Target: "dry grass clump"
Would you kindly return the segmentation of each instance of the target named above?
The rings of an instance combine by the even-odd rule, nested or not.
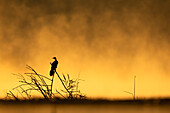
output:
[[[20,85],[19,85],[15,87],[7,93],[7,99],[11,99],[20,100],[19,96],[22,99],[26,99],[30,100],[34,91],[38,92],[40,94],[45,98],[43,99],[54,99],[59,96],[65,99],[81,99],[86,97],[80,92],[78,85],[79,87],[79,83],[80,79],[78,79],[74,80],[70,78],[69,74],[68,73],[66,77],[63,73],[63,78],[61,78],[59,74],[56,72],[55,71],[56,75],[52,76],[52,79],[49,78],[43,75],[37,73],[32,67],[27,65],[26,68],[32,72],[30,73],[24,73],[23,75],[21,74],[14,74],[19,77],[20,81]],[[57,90],[55,87],[55,91],[57,92],[53,92],[53,82],[55,76],[56,76],[57,74],[57,76],[61,82],[61,83],[64,88],[64,90]]]

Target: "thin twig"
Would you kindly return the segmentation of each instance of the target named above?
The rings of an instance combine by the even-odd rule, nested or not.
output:
[[[20,100],[12,93],[9,89],[10,94],[16,99],[14,100]]]
[[[73,97],[71,92],[67,89],[65,85],[57,72],[55,71],[62,84],[66,90],[69,94],[71,98]],[[68,77],[69,77],[69,76],[68,75]]]

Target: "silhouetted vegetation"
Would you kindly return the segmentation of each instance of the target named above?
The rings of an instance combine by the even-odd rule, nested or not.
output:
[[[53,98],[53,101],[47,100],[49,99],[39,98],[32,98],[29,100],[0,100],[0,104],[30,104],[28,103],[33,104],[98,104],[111,105],[109,104],[116,105],[128,105],[126,106],[133,105],[157,105],[155,106],[160,105],[168,105],[169,107],[170,103],[170,98],[156,98],[144,99],[140,98],[142,99],[136,99],[135,101],[131,99],[116,100],[100,99],[86,99],[88,98],[80,99],[74,99],[68,100],[70,99],[57,98]]]
[[[34,69],[30,66],[27,65],[26,68],[31,71],[30,73],[18,74],[13,74],[19,77],[20,81],[20,85],[19,85],[15,87],[7,93],[7,95],[6,99],[21,100],[31,100],[32,98],[32,92],[35,91],[42,95],[45,100],[56,99],[57,97],[61,97],[65,99],[81,99],[85,98],[85,94],[84,96],[80,91],[79,86],[78,88],[80,79],[79,78],[75,79],[76,80],[70,78],[69,74],[68,73],[66,77],[63,73],[62,77],[63,75],[62,79],[59,74],[55,71],[56,75],[53,75],[51,79],[43,75],[37,73],[35,69]],[[53,86],[53,81],[55,76],[58,77],[61,82],[61,83],[65,90],[58,90],[54,87]],[[52,91],[55,89],[55,92]]]

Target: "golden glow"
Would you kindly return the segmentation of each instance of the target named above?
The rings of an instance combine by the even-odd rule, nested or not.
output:
[[[133,77],[136,76],[136,97],[164,97],[170,95],[170,91],[168,90],[170,77],[169,76],[170,72],[169,68],[170,66],[169,57],[170,53],[169,38],[169,15],[168,8],[169,1],[157,3],[153,4],[154,2],[136,2],[134,6],[133,3],[129,2],[129,7],[127,2],[122,4],[113,0],[113,3],[101,2],[97,3],[89,2],[81,4],[80,6],[73,2],[71,9],[67,10],[65,9],[67,3],[60,4],[61,7],[54,3],[56,1],[50,0],[54,4],[49,7],[44,3],[36,4],[24,2],[22,4],[13,2],[9,6],[8,2],[0,2],[0,11],[2,15],[0,15],[0,39],[1,43],[0,52],[0,87],[1,97],[4,97],[6,92],[16,86],[18,79],[11,75],[11,73],[22,73],[27,72],[25,65],[27,64],[33,67],[40,73],[49,76],[50,63],[53,56],[56,56],[59,62],[58,69],[59,74],[68,73],[74,78],[78,77],[79,73],[81,79],[86,80],[81,82],[80,89],[89,97],[116,98],[131,98],[131,96],[123,91],[133,92]],[[55,82],[57,88],[59,83]],[[5,8],[8,3],[8,9]],[[109,4],[113,4],[112,8]],[[115,6],[121,6],[118,8]]]

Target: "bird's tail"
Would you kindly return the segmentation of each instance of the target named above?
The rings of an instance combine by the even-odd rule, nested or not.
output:
[[[54,70],[50,70],[50,76],[53,76],[54,74]]]

